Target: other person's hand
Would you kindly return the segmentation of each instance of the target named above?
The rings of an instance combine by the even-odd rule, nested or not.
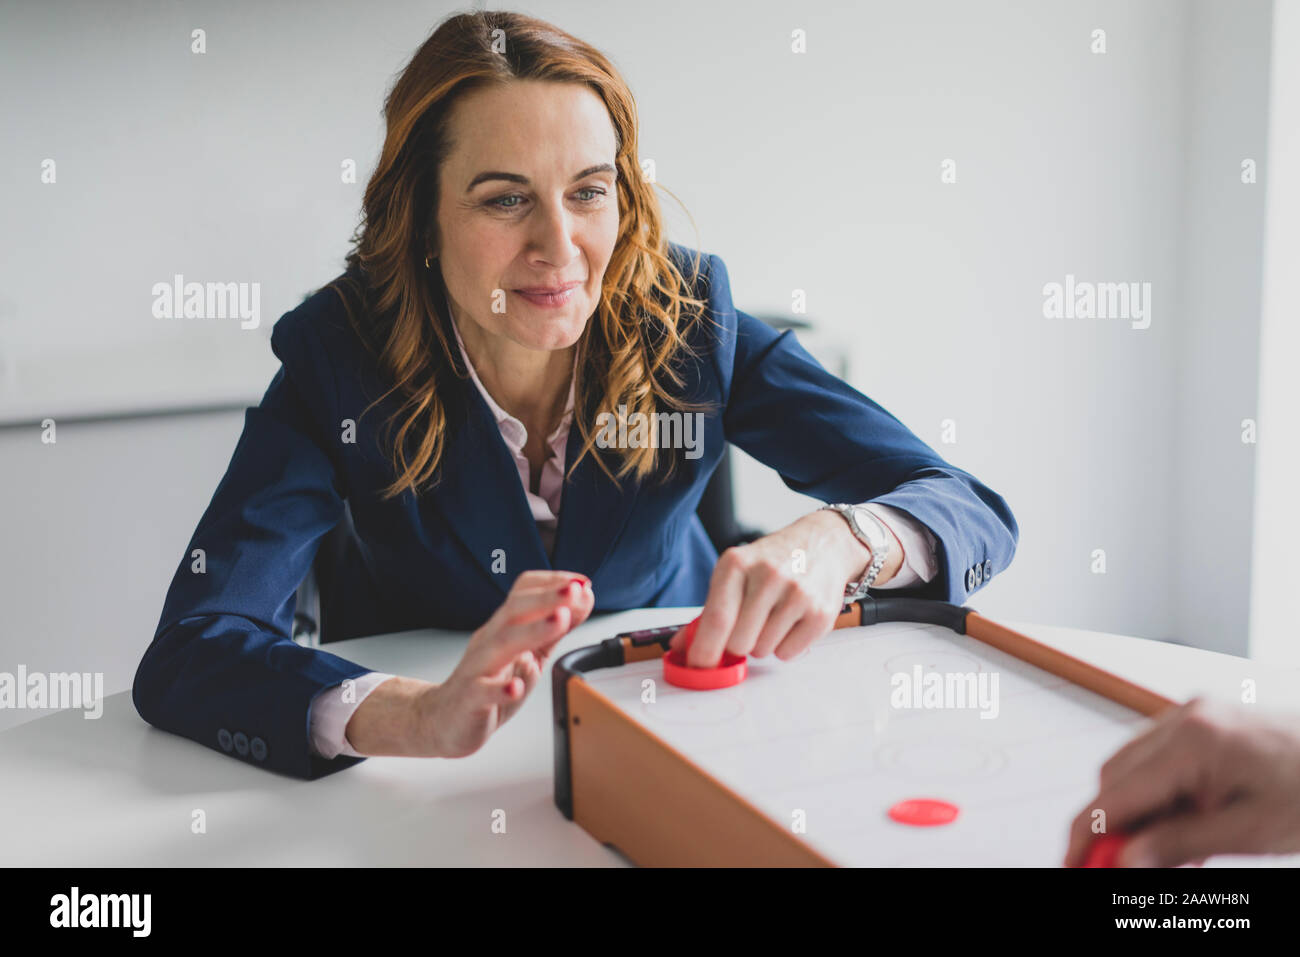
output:
[[[1162,714],[1149,729],[1119,750],[1101,769],[1099,793],[1072,822],[1065,866],[1080,866],[1095,835],[1092,829],[1095,809],[1104,811],[1107,832],[1133,832],[1118,857],[1118,866],[1174,866],[1201,861],[1214,854],[1300,853],[1300,714],[1285,717],[1257,715],[1242,708],[1196,699]]]

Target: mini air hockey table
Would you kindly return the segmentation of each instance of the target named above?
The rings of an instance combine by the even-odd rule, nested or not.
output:
[[[1059,866],[1067,845],[1069,823],[1096,790],[1098,768],[1154,715],[1176,702],[985,618],[967,606],[898,597],[846,605],[831,631],[793,661],[749,658],[744,682],[718,690],[687,690],[665,682],[662,658],[678,626],[625,633],[561,656],[552,669],[556,805],[590,834],[643,866]]]

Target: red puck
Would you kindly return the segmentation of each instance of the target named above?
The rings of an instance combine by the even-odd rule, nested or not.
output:
[[[956,805],[940,800],[924,798],[918,798],[901,801],[892,806],[888,812],[888,816],[897,823],[920,827],[931,827],[949,824],[958,817],[959,810]]]
[[[1112,868],[1118,866],[1118,855],[1127,842],[1126,835],[1114,833],[1100,835],[1089,845],[1082,868]]]
[[[698,627],[699,617],[685,626],[683,645],[678,649],[669,651],[663,655],[664,678],[669,684],[691,690],[714,690],[737,685],[745,679],[747,672],[747,657],[724,652],[720,664],[713,668],[692,667],[687,664],[686,655],[694,639]]]

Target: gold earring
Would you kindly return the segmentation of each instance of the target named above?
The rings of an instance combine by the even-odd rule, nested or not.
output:
[[[427,269],[430,269],[431,267],[430,257],[427,254],[424,261]]]

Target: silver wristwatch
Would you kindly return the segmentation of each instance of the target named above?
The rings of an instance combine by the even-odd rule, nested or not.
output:
[[[847,521],[854,535],[870,549],[872,560],[863,578],[857,582],[851,582],[846,585],[844,600],[846,604],[865,597],[888,557],[891,544],[890,535],[884,526],[869,509],[862,505],[850,504],[827,504],[822,508],[837,512]]]

